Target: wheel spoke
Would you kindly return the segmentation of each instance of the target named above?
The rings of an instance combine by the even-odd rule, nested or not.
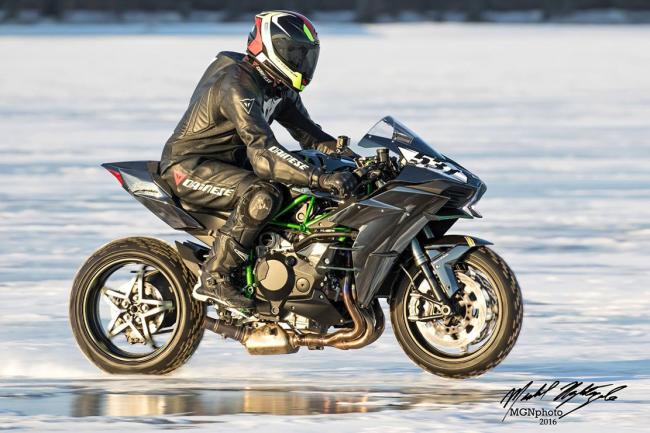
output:
[[[411,294],[412,297],[417,298],[421,298],[437,306],[442,306],[443,304],[432,296],[419,292],[415,292]]]
[[[121,299],[127,299],[127,295],[122,292],[119,291],[108,287],[102,287],[101,292],[104,296],[108,296]]]
[[[139,302],[142,304],[150,305],[155,306],[164,306],[168,303],[171,303],[171,301],[160,300],[154,299],[143,299]]]
[[[112,315],[116,315],[125,311],[122,306],[120,299],[127,299],[124,295],[111,289],[105,288],[101,289],[102,294],[101,299],[110,307]]]
[[[140,321],[143,331],[143,335],[145,343],[146,344],[150,345],[153,349],[157,349],[158,348],[154,341],[149,329],[149,324],[146,319],[144,314],[140,314]]]
[[[159,348],[161,346],[158,346],[153,337],[154,336],[150,334],[148,340],[146,340],[149,345],[155,350]]]
[[[133,324],[132,320],[129,320],[127,323],[128,325],[131,329],[136,335],[136,337],[142,340],[145,340],[145,338],[135,325]]]
[[[106,328],[108,330],[109,334],[109,336],[111,332],[117,322],[117,320],[121,317],[121,313],[117,313],[119,314],[114,314],[110,321],[109,322]]]
[[[435,315],[419,316],[408,316],[408,320],[413,322],[426,321],[436,320],[444,318],[445,316],[441,314],[433,314]]]
[[[137,284],[137,292],[138,300],[142,300],[143,299],[144,291],[144,277],[147,266],[146,264],[143,264],[138,272],[137,271],[135,284]]]
[[[157,331],[152,334],[154,335],[170,333],[174,331],[174,325],[158,329]]]
[[[173,302],[171,301],[164,301],[164,305],[159,306],[148,311],[142,314],[143,317],[147,317],[161,313],[173,309]]]
[[[121,324],[119,326],[115,327],[116,320],[115,322],[114,322],[112,327],[108,329],[108,334],[110,338],[112,338],[119,334],[123,331],[128,327],[130,326],[130,321],[125,321],[123,320]]]

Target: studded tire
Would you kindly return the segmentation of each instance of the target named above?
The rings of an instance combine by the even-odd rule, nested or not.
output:
[[[490,340],[485,347],[466,357],[446,357],[427,349],[426,345],[419,341],[415,332],[410,331],[405,304],[408,300],[408,294],[411,281],[406,277],[396,286],[390,302],[391,320],[394,333],[400,345],[409,358],[424,370],[443,377],[461,379],[480,375],[495,367],[504,359],[514,346],[521,329],[523,314],[523,306],[521,292],[516,277],[505,261],[488,247],[480,247],[471,251],[464,257],[463,261],[481,270],[495,283],[494,289],[502,300],[498,326]],[[408,270],[410,275],[417,275],[418,269],[413,265]]]
[[[197,348],[203,336],[203,320],[206,314],[205,304],[192,299],[191,292],[197,278],[185,265],[175,249],[166,243],[157,239],[142,237],[131,237],[116,240],[102,247],[89,257],[79,270],[73,283],[69,308],[70,321],[74,336],[82,352],[99,368],[112,374],[147,374],[160,375],[172,372],[180,367],[190,358]],[[143,259],[151,263],[164,273],[169,283],[169,290],[173,291],[177,304],[176,328],[170,341],[156,353],[146,359],[125,359],[111,354],[106,347],[92,332],[87,315],[86,303],[95,277],[99,271],[114,262],[127,259]]]

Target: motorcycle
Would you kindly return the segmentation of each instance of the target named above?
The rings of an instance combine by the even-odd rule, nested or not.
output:
[[[408,357],[426,371],[448,378],[464,378],[479,375],[499,364],[513,348],[521,328],[523,309],[520,287],[512,270],[490,247],[490,242],[472,236],[446,234],[458,219],[482,217],[474,207],[486,191],[486,185],[474,174],[434,149],[396,119],[384,117],[357,144],[369,155],[353,159],[304,149],[293,155],[331,172],[345,170],[354,172],[361,181],[354,196],[344,199],[325,192],[285,186],[286,203],[261,232],[242,272],[232,276],[245,295],[256,300],[254,309],[227,308],[219,304],[208,305],[192,298],[192,290],[216,233],[229,216],[227,212],[209,212],[178,200],[158,174],[158,161],[137,161],[103,164],[127,192],[167,224],[194,237],[196,241],[177,241],[174,246],[153,238],[131,237],[115,240],[96,251],[80,268],[72,286],[70,316],[73,333],[82,351],[98,367],[110,373],[167,374],[184,364],[196,350],[206,329],[241,343],[251,355],[291,354],[304,347],[310,350],[363,348],[377,340],[384,330],[385,318],[379,299],[387,299],[394,336]]]

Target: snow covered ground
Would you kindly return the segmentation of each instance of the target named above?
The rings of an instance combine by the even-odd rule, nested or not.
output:
[[[650,56],[648,27],[393,24],[361,27],[321,27],[322,54],[316,79],[303,96],[313,116],[327,131],[359,138],[378,118],[390,113],[484,179],[489,190],[478,208],[486,218],[459,223],[453,231],[489,239],[517,272],[525,297],[525,319],[519,342],[504,363],[483,377],[459,382],[424,374],[402,354],[389,329],[377,343],[360,351],[342,352],[332,349],[278,357],[249,357],[239,345],[208,334],[192,360],[174,375],[162,378],[111,377],[98,371],[77,349],[67,322],[68,291],[77,268],[94,249],[116,237],[140,234],[172,240],[178,236],[129,197],[98,163],[119,160],[155,159],[183,111],[196,81],[217,50],[242,50],[248,25],[169,25],[158,26],[69,28],[55,27],[36,35],[11,27],[0,27],[0,335],[0,429],[36,431],[136,431],[177,428],[192,431],[381,431],[434,431],[443,427],[471,432],[533,429],[539,422],[514,417],[501,424],[503,409],[497,404],[506,390],[530,380],[579,380],[629,385],[615,402],[596,402],[546,428],[564,431],[646,431],[650,415],[650,284]]]

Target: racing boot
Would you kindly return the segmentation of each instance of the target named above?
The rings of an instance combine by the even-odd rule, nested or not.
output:
[[[247,259],[247,253],[242,246],[231,237],[220,232],[215,241],[211,252],[203,266],[199,280],[193,291],[193,298],[205,302],[212,301],[228,307],[237,308],[250,308],[254,307],[254,301],[245,296],[232,283],[231,274],[239,268]]]

